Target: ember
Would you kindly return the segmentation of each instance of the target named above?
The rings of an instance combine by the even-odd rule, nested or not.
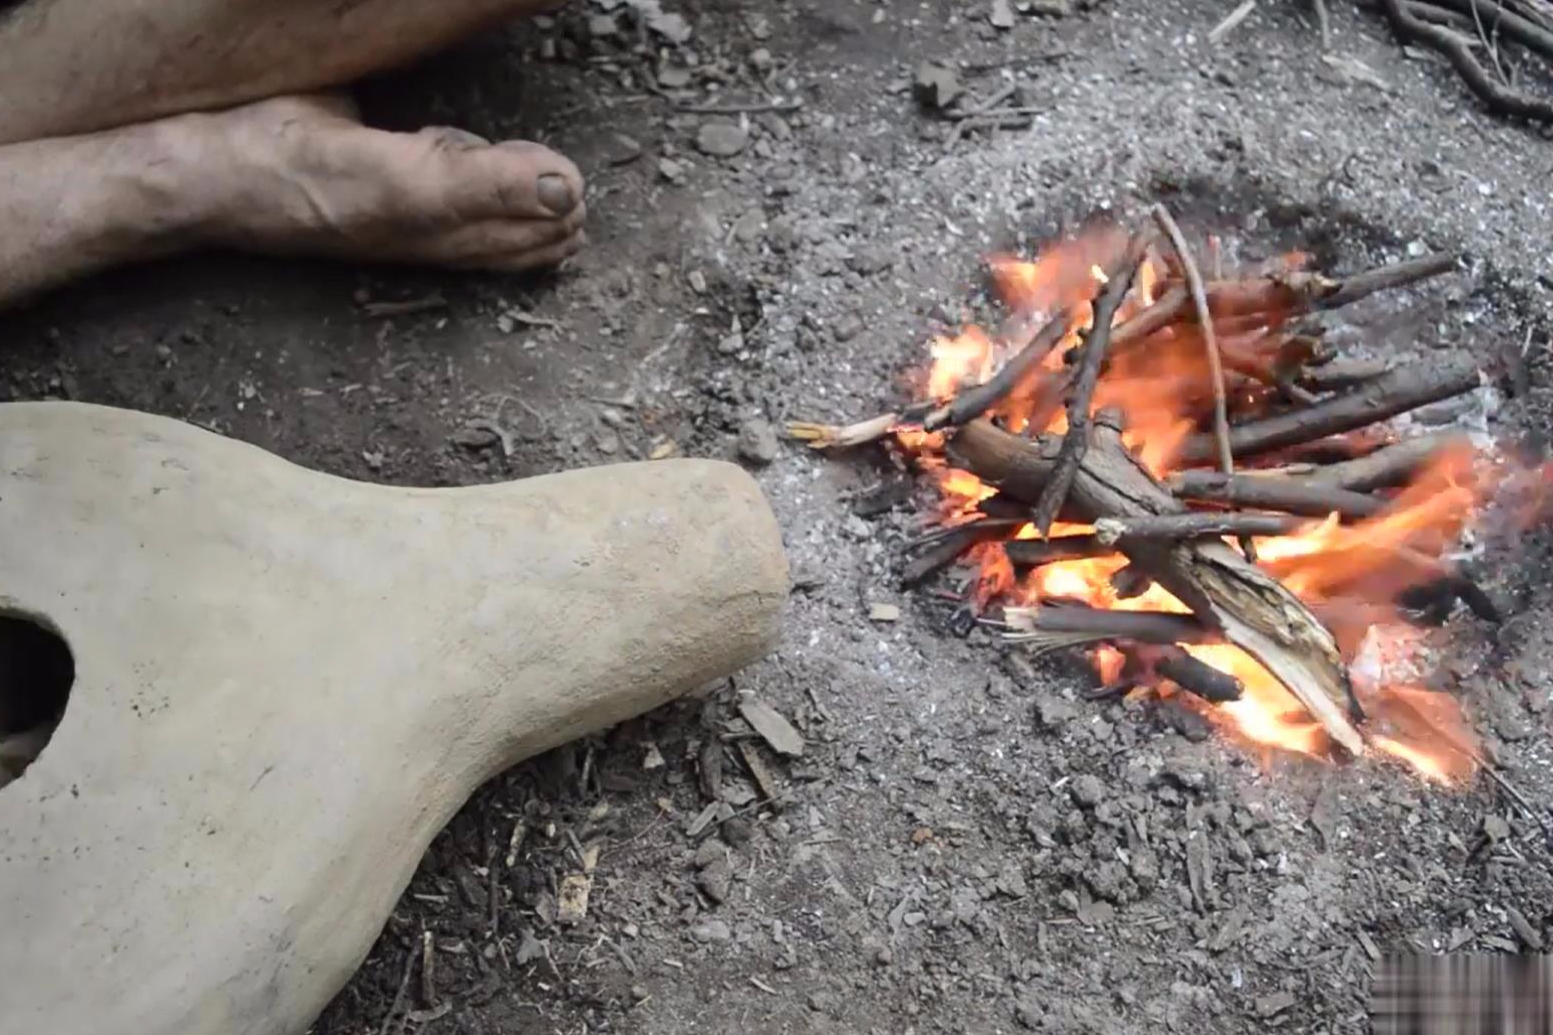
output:
[[[1089,649],[1106,693],[1178,697],[1236,742],[1330,760],[1379,752],[1442,784],[1460,783],[1482,763],[1478,744],[1454,697],[1420,688],[1410,665],[1422,642],[1401,599],[1464,601],[1480,618],[1497,619],[1492,601],[1451,561],[1451,551],[1503,481],[1531,491],[1510,517],[1522,527],[1540,512],[1549,470],[1524,466],[1459,434],[1395,441],[1382,422],[1422,405],[1476,389],[1482,377],[1468,362],[1450,362],[1395,369],[1335,358],[1307,316],[1450,271],[1455,260],[1438,255],[1337,280],[1310,269],[1310,256],[1294,252],[1253,270],[1203,279],[1173,219],[1157,208],[1158,234],[1134,235],[1108,225],[1050,247],[1031,263],[1000,256],[992,262],[994,284],[1011,314],[995,333],[972,327],[933,342],[911,407],[843,428],[798,423],[790,431],[821,449],[888,439],[935,484],[941,503],[904,579],[917,583],[958,560],[971,565],[966,604],[1010,641],[1034,650]]]

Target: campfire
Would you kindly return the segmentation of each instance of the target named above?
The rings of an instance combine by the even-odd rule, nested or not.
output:
[[[1034,261],[994,258],[991,276],[1009,315],[992,334],[974,326],[933,342],[911,406],[849,425],[793,424],[789,432],[820,450],[882,442],[932,482],[939,502],[902,575],[915,585],[956,564],[968,567],[960,613],[1035,654],[1071,647],[1089,652],[1101,684],[1092,694],[1177,698],[1237,743],[1336,761],[1384,755],[1441,784],[1461,783],[1485,762],[1456,697],[1424,688],[1420,613],[1466,605],[1480,620],[1498,621],[1495,604],[1452,559],[1464,534],[1486,516],[1521,529],[1539,512],[1549,472],[1462,433],[1398,436],[1391,418],[1480,387],[1484,378],[1473,363],[1456,360],[1396,366],[1334,354],[1319,317],[1368,296],[1425,281],[1456,268],[1453,256],[1430,256],[1341,278],[1315,270],[1311,256],[1294,252],[1258,266],[1226,273],[1216,240],[1195,256],[1169,212],[1157,206],[1145,233],[1105,224],[1043,250]]]

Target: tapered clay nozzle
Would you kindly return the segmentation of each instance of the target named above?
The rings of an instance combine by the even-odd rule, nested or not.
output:
[[[479,488],[402,490],[312,473],[259,450],[168,419],[73,403],[0,405],[0,609],[58,630],[74,655],[75,683],[52,741],[21,778],[0,791],[0,1030],[103,1035],[290,1035],[303,1031],[361,962],[432,837],[484,779],[525,756],[640,713],[757,659],[775,644],[788,581],[776,520],[753,480],[733,464],[693,460],[615,465]]]

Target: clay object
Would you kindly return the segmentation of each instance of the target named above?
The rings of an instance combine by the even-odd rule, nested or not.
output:
[[[0,791],[0,1031],[107,1035],[292,1035],[304,1030],[360,964],[432,838],[480,783],[518,760],[645,711],[752,662],[774,646],[787,590],[787,566],[775,518],[752,478],[730,463],[682,460],[597,467],[492,486],[444,489],[389,488],[313,473],[249,446],[168,419],[74,403],[0,404],[0,611],[30,617],[62,634],[74,655],[75,683],[52,741],[20,779]]]

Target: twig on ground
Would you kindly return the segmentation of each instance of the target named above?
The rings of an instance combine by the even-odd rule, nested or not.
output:
[[[1553,102],[1529,95],[1494,81],[1472,54],[1469,46],[1452,31],[1420,20],[1408,9],[1402,0],[1380,0],[1395,33],[1403,42],[1426,46],[1444,55],[1465,83],[1492,113],[1542,122],[1553,122]]]
[[[1123,299],[1130,290],[1151,241],[1145,234],[1135,239],[1117,268],[1112,271],[1092,310],[1091,327],[1087,333],[1067,412],[1068,427],[1056,465],[1036,504],[1033,523],[1044,539],[1063,506],[1089,444],[1091,403],[1107,350],[1114,319]]]
[[[1331,51],[1331,26],[1329,12],[1325,0],[1313,0],[1313,4],[1316,14],[1322,42],[1322,51]]]
[[[404,1002],[412,975],[419,957],[419,945],[412,945],[407,955],[399,984],[385,1016],[378,1030],[380,1035],[389,1035],[394,1026],[393,1023]]]
[[[1221,356],[1202,278],[1179,227],[1167,208],[1160,204],[1154,207],[1152,215],[1156,223],[1170,240],[1181,265],[1197,314],[1205,346],[1214,396],[1214,434],[1217,445],[1220,470],[1225,476],[1232,474],[1234,467],[1229,435],[1227,397]],[[1255,549],[1250,536],[1240,539],[1242,551],[1248,560],[1255,561]]]
[[[789,102],[765,101],[761,102],[697,105],[675,105],[675,111],[679,113],[705,116],[771,113],[791,113],[801,110],[803,106],[802,102],[794,101]]]
[[[1258,0],[1242,0],[1244,1],[1219,23],[1208,35],[1208,42],[1212,45],[1217,45],[1247,19],[1257,6]]]

